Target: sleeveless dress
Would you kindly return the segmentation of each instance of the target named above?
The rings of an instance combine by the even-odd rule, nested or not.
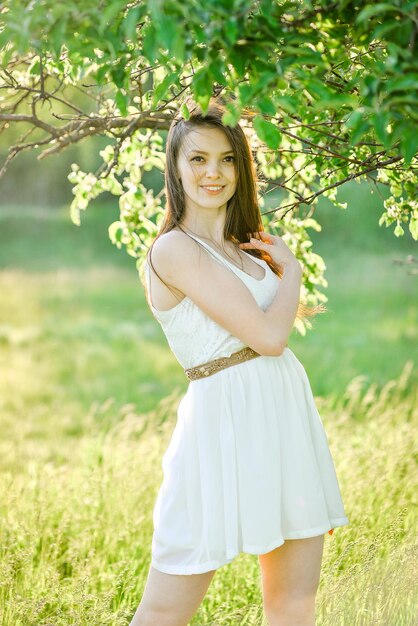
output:
[[[285,540],[311,537],[330,532],[336,527],[348,524],[326,433],[316,407],[306,371],[288,345],[280,356],[259,356],[219,371],[207,377],[191,381],[177,408],[177,420],[168,446],[162,458],[163,479],[154,506],[151,566],[160,571],[171,574],[197,574],[216,569],[230,562],[240,553],[263,554],[283,544]],[[233,353],[245,347],[244,343],[212,320],[187,297],[168,310],[156,310],[151,300],[149,263],[145,259],[142,278],[151,311],[161,326],[173,353],[183,368],[190,368]],[[264,260],[248,255],[265,270],[263,279],[256,279],[227,260],[208,244],[193,235],[195,239],[220,263],[236,274],[245,284],[260,307],[266,311],[280,287],[281,280]]]

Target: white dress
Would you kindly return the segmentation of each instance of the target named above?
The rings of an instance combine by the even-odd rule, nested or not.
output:
[[[306,371],[290,348],[286,347],[281,356],[260,356],[219,371],[205,378],[191,381],[178,406],[177,419],[170,442],[162,458],[163,480],[156,499],[153,515],[152,566],[162,572],[174,574],[197,574],[216,569],[232,560],[240,553],[263,554],[283,544],[285,540],[311,537],[326,533],[336,527],[348,524],[326,433],[315,403]],[[189,368],[235,352],[246,345],[213,321],[187,297],[169,310],[157,310],[152,304],[150,293],[150,267],[145,260],[143,278],[151,311],[162,327],[172,351],[183,368]],[[243,281],[260,307],[265,311],[280,288],[280,279],[263,260],[248,255],[265,269],[264,277],[259,281],[231,263],[205,242],[193,236],[205,249]]]

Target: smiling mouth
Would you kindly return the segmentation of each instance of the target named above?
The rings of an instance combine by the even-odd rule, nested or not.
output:
[[[226,186],[216,185],[208,185],[206,186],[200,186],[204,189],[210,191],[220,191]]]

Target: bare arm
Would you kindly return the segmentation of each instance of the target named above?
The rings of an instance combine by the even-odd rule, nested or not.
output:
[[[299,299],[302,270],[298,261],[287,266],[279,285],[278,293],[266,312],[261,309],[246,286],[233,272],[216,260],[193,240],[183,233],[176,231],[171,231],[157,238],[152,250],[152,261],[157,271],[168,284],[175,287],[187,296],[214,321],[259,353],[265,355],[280,355],[284,349],[295,318]]]
[[[293,327],[297,312],[300,298],[300,291],[302,275],[302,268],[298,261],[294,263],[284,266],[283,276],[277,294],[267,309],[265,314],[269,321],[268,323],[271,327],[271,339],[272,341],[271,350],[275,351],[275,347],[279,347],[281,353],[286,345],[288,337]]]
[[[274,264],[282,270],[282,278],[279,290],[266,312],[272,327],[272,351],[276,345],[283,345],[283,350],[288,337],[292,329],[297,312],[300,298],[300,290],[303,271],[299,262],[280,236],[276,236],[261,230],[255,238],[251,238],[249,242],[239,244],[240,249],[258,249],[267,252]]]

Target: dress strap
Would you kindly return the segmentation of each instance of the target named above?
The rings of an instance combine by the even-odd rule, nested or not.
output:
[[[241,268],[237,267],[235,264],[228,260],[211,246],[204,241],[203,241],[198,237],[189,233],[188,233],[191,237],[202,243],[207,250],[211,253],[222,263],[228,267],[236,274],[241,277],[246,277],[253,281],[261,283],[264,279],[256,279]],[[265,261],[247,253],[257,264],[262,266],[265,271],[265,278],[267,275],[267,265]]]
[[[230,262],[222,255],[218,252],[209,244],[198,237],[189,233],[188,234],[188,235],[199,242],[203,244],[203,246],[217,258],[222,262],[228,266],[232,266],[234,269],[236,266]]]

